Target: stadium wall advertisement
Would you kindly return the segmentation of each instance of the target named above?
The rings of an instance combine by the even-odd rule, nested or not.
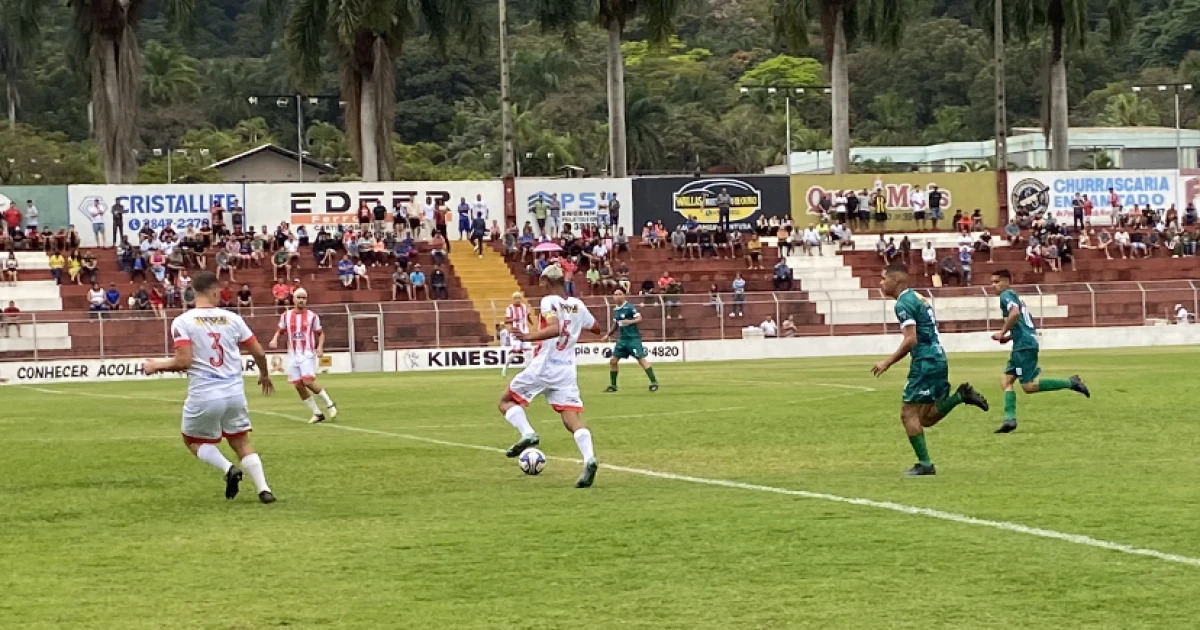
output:
[[[1172,204],[1181,209],[1186,206],[1185,195],[1186,180],[1192,179],[1175,170],[1115,171],[1008,172],[1008,193],[1010,210],[1023,209],[1032,212],[1048,210],[1053,212],[1058,222],[1072,223],[1073,217],[1072,201],[1075,194],[1088,195],[1094,207],[1090,220],[1093,225],[1112,225],[1113,208],[1110,199],[1109,188],[1117,192],[1121,206],[1130,207],[1134,205],[1166,208]]]
[[[30,361],[0,363],[0,384],[14,385],[68,382],[97,382],[144,379],[149,378],[184,378],[184,374],[169,373],[147,377],[143,369],[144,358],[131,359],[97,359]],[[321,374],[339,374],[353,372],[350,353],[331,353],[322,357],[317,371]],[[268,354],[269,373],[274,377],[285,378],[285,354]],[[257,374],[257,364],[251,357],[243,357],[243,371],[248,377]]]
[[[385,358],[384,365],[393,365],[396,372],[453,369],[500,368],[509,356],[509,351],[499,347],[478,347],[471,348],[437,349],[420,349],[392,351],[394,358],[391,362]],[[682,362],[684,358],[684,342],[646,342],[645,347],[652,362]],[[576,356],[578,365],[594,365],[605,364],[611,358],[612,344],[583,343],[576,346]],[[526,364],[527,356],[519,355],[510,367],[520,368]]]
[[[967,173],[919,173],[868,175],[795,175],[791,177],[791,216],[798,226],[814,222],[819,213],[814,212],[823,196],[833,197],[838,191],[884,190],[888,212],[887,229],[892,230],[908,230],[916,228],[909,194],[917,188],[927,191],[935,184],[949,199],[944,199],[942,209],[944,222],[938,227],[946,227],[957,209],[969,215],[978,207],[986,226],[996,226],[999,222],[999,209],[996,174],[991,172]]]
[[[95,247],[100,243],[93,234],[91,208],[99,207],[103,213],[104,233],[111,246],[113,218],[110,209],[119,201],[125,210],[123,221],[126,234],[133,235],[146,224],[157,231],[169,225],[179,231],[192,227],[198,228],[208,223],[210,206],[218,200],[226,210],[235,202],[245,207],[246,186],[242,184],[197,184],[163,185],[81,185],[68,187],[67,202],[70,223],[76,226],[83,247]]]
[[[44,227],[48,226],[55,229],[67,227],[71,222],[68,213],[68,186],[0,186],[0,214],[7,210],[9,203],[15,204],[23,214],[22,224],[24,225],[24,213],[27,208],[27,201],[32,200],[37,208],[39,216],[39,226]]]
[[[788,216],[791,212],[790,190],[787,176],[760,175],[756,176],[718,176],[702,178],[676,177],[661,177],[637,178],[632,181],[634,210],[632,218],[637,235],[647,222],[661,221],[669,231],[689,218],[695,218],[703,229],[715,229],[719,220],[716,198],[724,188],[732,198],[730,217],[731,228],[751,230],[760,216]]]
[[[527,221],[533,224],[536,233],[536,222],[533,209],[536,201],[541,198],[548,203],[551,195],[557,195],[562,209],[561,222],[576,225],[597,222],[600,195],[604,194],[610,199],[614,194],[620,202],[617,227],[625,227],[627,234],[633,234],[635,208],[633,190],[633,180],[629,178],[558,179],[522,178],[516,180],[517,226],[522,228]]]
[[[1186,169],[1179,172],[1179,188],[1182,198],[1179,206],[1176,206],[1182,211],[1189,203],[1194,204],[1195,207],[1200,208],[1200,169]]]

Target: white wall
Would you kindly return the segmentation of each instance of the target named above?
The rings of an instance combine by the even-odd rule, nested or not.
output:
[[[70,360],[29,361],[0,363],[0,384],[30,384],[64,382],[87,382],[133,380],[149,378],[182,378],[184,374],[166,374],[147,377],[142,368],[145,358],[123,359],[94,360],[90,359]],[[318,370],[319,374],[338,374],[351,372],[351,362],[349,353],[333,353],[325,356]],[[284,354],[268,355],[271,376],[283,379],[284,375]],[[248,376],[256,374],[257,368],[252,358],[243,356],[243,371]]]

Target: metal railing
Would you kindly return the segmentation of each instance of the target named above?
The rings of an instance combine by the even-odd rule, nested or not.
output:
[[[877,288],[836,291],[647,295],[630,295],[629,300],[641,310],[643,337],[651,341],[741,338],[743,328],[760,325],[769,315],[784,333],[784,321],[791,317],[797,336],[827,336],[897,332],[892,305]],[[478,312],[474,303],[463,300],[313,305],[326,330],[326,352],[435,347],[480,346],[495,343],[496,324],[502,324],[507,302],[494,301]],[[170,322],[180,311],[163,312],[122,310],[104,313],[23,313],[5,316],[0,325],[0,360],[59,358],[124,358],[171,353]],[[1174,321],[1177,303],[1193,313],[1200,311],[1200,281],[1181,281],[1032,285],[1015,287],[1041,328],[1088,327],[1144,325]],[[1002,325],[999,298],[986,286],[919,289],[933,307],[942,332],[994,331]],[[266,345],[277,329],[282,307],[235,308]],[[615,304],[611,296],[585,294],[582,298],[599,320],[610,321]],[[374,315],[383,335],[349,335],[352,326]],[[538,298],[531,298],[532,310],[536,310]],[[359,347],[351,348],[352,337]]]

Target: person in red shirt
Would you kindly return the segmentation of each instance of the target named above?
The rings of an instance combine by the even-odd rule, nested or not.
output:
[[[10,238],[15,238],[20,231],[21,213],[15,204],[10,203],[8,208],[4,211],[4,218],[7,228],[8,234]]]
[[[228,282],[225,281],[219,294],[219,304],[221,308],[230,308],[234,306],[234,293],[231,289]]]
[[[670,275],[668,271],[664,271],[662,275],[658,281],[658,289],[661,291],[667,289],[665,288],[676,281]]]
[[[276,283],[272,289],[272,294],[275,299],[276,306],[289,306],[291,299],[291,290],[285,281],[277,280]]]
[[[576,263],[570,258],[564,256],[559,260],[559,265],[563,272],[564,280],[564,286],[568,297],[575,297],[574,292],[574,285],[573,276],[578,268]]]
[[[3,311],[3,315],[0,319],[4,329],[6,338],[10,336],[10,329],[15,328],[17,333],[17,338],[21,337],[21,333],[20,326],[17,322],[18,315],[20,312],[13,301],[9,301],[8,306]]]

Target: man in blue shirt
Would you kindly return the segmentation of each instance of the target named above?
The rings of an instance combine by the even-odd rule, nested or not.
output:
[[[460,203],[457,208],[458,222],[459,240],[464,240],[467,234],[470,230],[471,222],[470,216],[471,206],[466,202],[465,197],[460,197]]]
[[[344,287],[348,288],[352,285],[354,277],[354,264],[349,255],[345,255],[338,263],[337,267],[338,277]]]
[[[120,305],[120,294],[115,285],[115,283],[111,283],[105,294],[105,303],[107,306],[108,310],[118,310]]]
[[[412,242],[411,238],[406,236],[404,239],[397,244],[394,251],[399,265],[407,271],[409,260],[412,250]]]
[[[414,270],[410,275],[410,281],[414,290],[414,297],[419,292],[424,292],[426,299],[429,299],[429,293],[425,283],[427,278],[422,270],[420,263],[414,266]]]

